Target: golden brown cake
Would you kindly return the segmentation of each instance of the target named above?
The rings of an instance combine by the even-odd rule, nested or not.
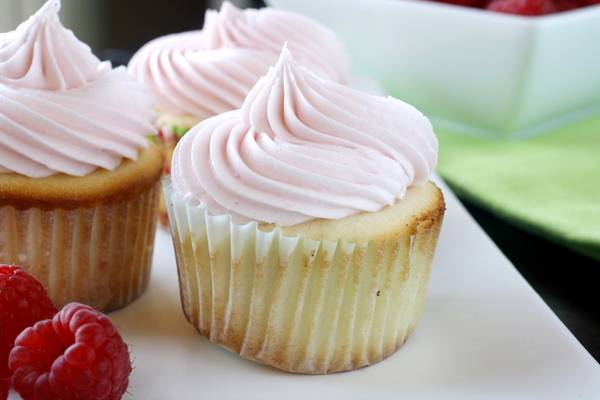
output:
[[[147,286],[151,265],[164,154],[149,138],[155,135],[153,101],[146,88],[122,67],[113,69],[109,63],[102,63],[58,20],[59,0],[49,0],[38,12],[12,32],[0,34],[0,183],[0,263],[17,264],[26,269],[45,285],[56,307],[60,308],[70,302],[81,302],[105,311],[123,307],[139,296]]]
[[[339,220],[314,220],[288,227],[278,228],[283,236],[295,239],[290,257],[281,257],[273,244],[272,253],[262,261],[253,246],[245,246],[238,259],[231,260],[233,233],[227,235],[219,242],[209,247],[207,235],[191,233],[198,227],[185,226],[185,222],[179,220],[173,233],[179,268],[183,309],[187,318],[203,336],[245,358],[291,372],[319,374],[351,370],[374,364],[391,355],[406,341],[414,329],[423,311],[430,271],[445,208],[441,192],[432,182],[425,186],[409,188],[406,198],[377,212],[355,214]],[[270,230],[274,225],[258,225],[260,231]]]
[[[391,355],[408,339],[422,313],[430,270],[445,209],[442,193],[429,179],[437,161],[437,140],[428,119],[411,106],[396,99],[371,96],[320,78],[295,63],[291,54],[285,47],[277,64],[250,92],[242,109],[208,119],[187,132],[174,151],[171,177],[164,185],[178,267],[183,310],[187,318],[203,336],[245,358],[294,373],[321,374],[351,370],[373,364]]]
[[[56,174],[41,178],[32,178],[14,173],[0,173],[0,262],[20,264],[43,283],[58,308],[74,300],[106,311],[122,307],[138,297],[147,286],[150,274],[158,202],[161,195],[160,180],[164,155],[157,145],[152,145],[147,149],[142,150],[137,161],[126,160],[113,171],[98,169],[84,177]]]

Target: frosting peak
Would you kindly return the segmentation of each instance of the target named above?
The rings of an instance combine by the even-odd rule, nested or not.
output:
[[[82,86],[89,82],[97,79],[111,67],[108,63],[101,63],[91,52],[88,46],[76,39],[73,32],[62,27],[58,17],[60,6],[60,0],[51,0],[44,4],[41,9],[11,32],[0,34],[0,82],[16,85],[32,89],[47,90],[66,90]]]
[[[154,102],[147,92],[147,87],[140,83],[122,67],[112,69],[110,63],[103,63],[92,54],[89,47],[78,40],[73,33],[62,26],[57,15],[60,5],[59,0],[49,0],[39,11],[13,31],[0,35],[0,173],[13,172],[36,178],[59,173],[82,176],[100,167],[111,170],[121,164],[123,158],[137,159],[138,150],[148,146],[146,136],[156,134],[153,122],[156,117],[152,110]]]
[[[244,45],[235,39],[235,30],[244,31],[248,28],[244,27],[247,22],[244,12],[227,1],[223,2],[219,13],[215,10],[207,10],[205,14],[205,20],[203,30],[205,50],[215,50],[219,48],[230,47],[239,47]]]
[[[292,225],[316,218],[336,219],[364,211],[376,211],[403,197],[408,186],[425,184],[436,166],[438,143],[429,120],[413,107],[399,100],[368,95],[331,81],[323,80],[295,62],[289,50],[284,47],[278,62],[256,85],[247,96],[242,108],[206,120],[189,131],[178,145],[173,156],[172,179],[175,189],[186,198],[207,208],[211,214],[231,214],[235,223],[243,223],[253,220],[272,223],[282,226]]]

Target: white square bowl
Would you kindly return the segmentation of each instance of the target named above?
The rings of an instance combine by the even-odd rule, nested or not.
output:
[[[389,94],[412,104],[428,116],[436,127],[461,133],[500,138],[515,139],[541,133],[600,112],[600,5],[545,16],[529,17],[511,15],[429,1],[395,0],[268,0],[269,5],[307,15],[325,24],[335,31],[346,46],[353,63],[353,74],[369,75],[378,79]]]

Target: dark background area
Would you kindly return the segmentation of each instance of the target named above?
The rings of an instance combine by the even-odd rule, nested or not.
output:
[[[106,0],[105,13],[106,24],[110,27],[106,31],[103,49],[96,55],[102,59],[110,59],[115,66],[126,63],[133,52],[147,42],[157,37],[172,33],[201,29],[203,25],[205,11],[210,3],[206,0],[178,0],[165,2],[164,0],[125,1],[119,0]]]
[[[484,209],[460,199],[470,213],[536,291],[596,360],[600,362],[600,305],[597,273],[600,271],[600,262],[574,252],[514,227]],[[209,5],[208,0],[179,0],[166,3],[158,0],[132,1],[107,0],[106,19],[110,22],[105,47],[98,56],[103,59],[110,59],[115,65],[126,64],[135,50],[148,41],[156,37],[171,33],[202,28],[205,10]],[[249,5],[258,7],[265,4],[260,1],[250,1]]]
[[[134,50],[153,38],[174,32],[179,32],[202,28],[205,11],[208,5],[206,0],[177,0],[173,1],[155,0],[134,1],[106,0],[106,10],[110,24],[107,39],[108,46],[112,48]]]
[[[104,18],[108,27],[102,48],[97,55],[102,59],[110,59],[118,63],[126,63],[131,52],[136,50],[147,42],[157,37],[172,33],[201,29],[204,22],[204,15],[207,8],[215,8],[209,0],[177,0],[165,2],[164,0],[136,0],[132,1],[112,0],[105,0]],[[258,8],[266,5],[262,0],[245,0],[245,4],[250,7]]]

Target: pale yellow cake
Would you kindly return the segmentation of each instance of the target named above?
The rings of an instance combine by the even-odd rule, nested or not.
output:
[[[145,289],[149,279],[159,197],[161,193],[160,184],[164,155],[158,146],[151,144],[149,148],[141,150],[137,161],[125,160],[113,171],[98,169],[83,177],[57,174],[42,178],[32,178],[15,173],[0,173],[0,263],[16,264],[25,268],[45,285],[57,308],[75,300],[105,311],[122,307],[138,297]]]
[[[404,199],[379,211],[356,214],[337,220],[318,219],[284,228],[263,224],[257,225],[260,232],[252,239],[247,239],[256,225],[238,226],[221,221],[212,222],[210,216],[200,217],[190,208],[183,213],[184,202],[174,196],[173,207],[181,212],[172,211],[173,234],[178,263],[182,302],[185,315],[203,336],[243,357],[287,371],[308,374],[322,374],[356,369],[376,363],[394,353],[409,337],[422,314],[430,270],[445,209],[442,192],[430,181],[426,186],[409,188]],[[219,230],[221,240],[210,244],[207,234],[210,225]],[[241,248],[236,245],[242,236],[246,239]]]

